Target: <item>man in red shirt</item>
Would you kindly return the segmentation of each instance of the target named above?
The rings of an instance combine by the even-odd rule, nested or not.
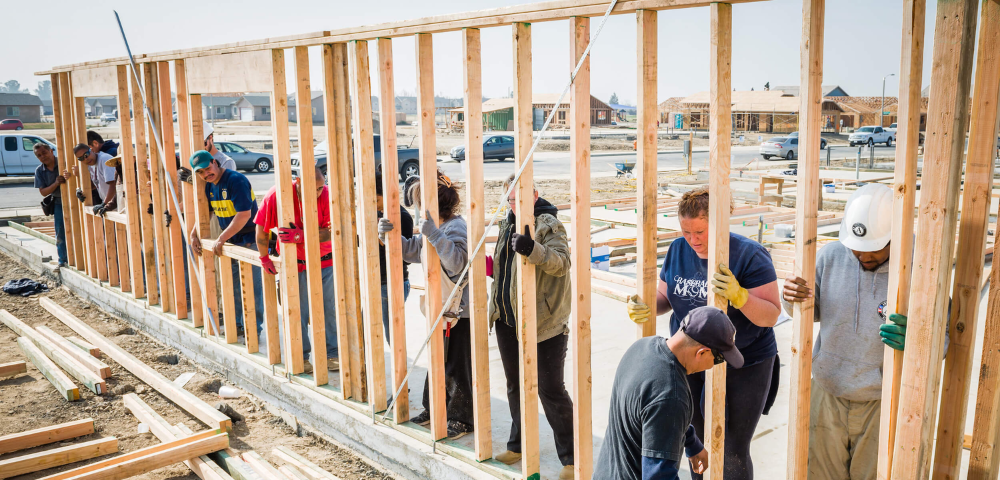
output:
[[[280,252],[281,244],[295,244],[297,252],[300,312],[303,345],[302,350],[311,363],[306,364],[306,374],[312,371],[312,359],[309,355],[312,347],[309,338],[309,293],[306,274],[306,258],[302,217],[300,178],[293,181],[294,213],[294,221],[287,227],[278,226],[277,190],[275,186],[270,189],[261,202],[258,213],[254,220],[256,227],[256,244],[264,270],[273,275],[278,273],[269,256],[269,243],[271,231],[276,229],[278,240],[275,245],[276,253]],[[339,370],[339,358],[335,302],[334,275],[332,265],[332,245],[331,241],[329,193],[323,172],[317,167],[316,172],[316,181],[319,186],[315,192],[317,198],[321,262],[322,290],[328,369],[332,371]],[[263,339],[265,332],[260,343],[265,344]]]

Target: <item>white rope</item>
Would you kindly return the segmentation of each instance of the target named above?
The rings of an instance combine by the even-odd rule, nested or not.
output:
[[[486,228],[476,247],[470,255],[467,263],[446,300],[442,303],[445,305],[450,303],[460,288],[464,279],[470,270],[472,262],[486,243],[487,233],[494,225],[508,198],[517,186],[523,172],[531,160],[536,149],[544,133],[548,128],[555,116],[557,111],[575,80],[578,73],[589,56],[592,47],[596,42],[606,22],[619,0],[612,0],[599,26],[573,71],[568,82],[563,90],[525,157],[510,186],[500,200]],[[414,357],[414,364],[426,348],[433,335],[439,334],[437,328],[441,321],[444,313],[443,309],[439,313],[421,347]],[[384,422],[413,371],[413,367],[408,367],[406,375],[394,395],[392,401],[379,421]],[[396,419],[396,423],[401,423],[400,419]]]

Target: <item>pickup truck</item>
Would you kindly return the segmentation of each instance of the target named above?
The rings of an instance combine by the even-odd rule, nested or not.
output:
[[[864,126],[849,135],[849,142],[850,146],[865,145],[872,147],[877,143],[884,143],[887,147],[891,147],[895,139],[895,132],[886,130],[880,126]]]
[[[36,135],[18,133],[0,134],[0,175],[33,175],[40,162],[34,154],[33,149],[36,143],[47,143],[57,156],[55,145]]]
[[[397,155],[400,181],[404,181],[408,178],[419,174],[419,149],[411,148],[397,148]],[[316,163],[326,175],[327,169],[327,160],[328,142],[324,141],[314,147],[314,154]],[[381,163],[381,146],[380,135],[373,135],[374,142],[375,164],[377,168]],[[300,153],[297,152],[291,155],[291,168],[293,176],[298,176],[300,169]]]

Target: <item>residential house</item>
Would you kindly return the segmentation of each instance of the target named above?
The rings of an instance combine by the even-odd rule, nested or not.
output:
[[[115,96],[108,96],[104,97],[86,97],[85,102],[90,108],[86,115],[93,117],[99,117],[105,114],[115,114],[118,108],[117,99]]]
[[[239,119],[239,111],[234,104],[240,99],[240,95],[231,96],[201,95],[202,109],[202,115],[204,120],[230,120]]]
[[[799,97],[788,94],[780,90],[763,91],[735,91],[731,92],[733,131],[777,133],[788,133],[798,129],[798,118],[801,101]],[[684,98],[680,102],[685,115],[684,124],[693,129],[707,129],[709,125],[709,91],[702,91]],[[822,128],[834,131],[839,128],[840,115],[844,110],[832,98],[823,99],[821,107]]]
[[[821,88],[824,97],[846,97],[851,96],[838,85],[822,85]],[[788,95],[798,97],[800,88],[799,86],[777,86],[772,89],[772,91],[781,91]]]
[[[233,105],[238,110],[239,114],[238,118],[242,121],[271,121],[271,113],[270,94],[247,94],[240,97]]]
[[[38,96],[32,94],[22,93],[0,93],[0,119],[16,119],[20,120],[24,123],[39,123],[41,119],[43,103]]]
[[[52,98],[46,99],[41,99],[43,107],[42,116],[49,116],[53,115],[53,107]]]
[[[513,131],[513,114],[514,98],[493,98],[482,103],[484,129],[490,131]],[[555,107],[560,94],[532,94],[533,130],[540,130],[544,122]],[[590,115],[591,125],[597,126],[604,125],[610,125],[614,115],[614,110],[606,103],[591,95],[591,111]],[[556,114],[549,128],[568,128],[569,120],[569,105],[567,96],[556,110]],[[464,107],[448,109],[450,116],[449,124],[453,130],[460,130],[464,128]]]
[[[311,91],[311,115],[313,124],[320,125],[325,123],[324,99],[322,91]],[[297,108],[297,100],[295,92],[288,95],[288,109],[290,122],[297,122],[298,115]]]
[[[620,122],[628,121],[629,117],[635,117],[637,114],[637,107],[628,105],[616,104],[607,104],[614,110],[615,118]]]

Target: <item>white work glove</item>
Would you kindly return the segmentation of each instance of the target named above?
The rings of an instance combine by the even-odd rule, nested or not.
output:
[[[384,245],[386,238],[386,234],[394,229],[394,226],[391,221],[387,218],[384,217],[379,219],[377,228],[379,241]]]
[[[438,231],[438,229],[434,221],[431,216],[429,209],[428,211],[425,211],[425,217],[424,221],[420,224],[419,228],[421,234],[428,238],[432,237],[434,233]]]

